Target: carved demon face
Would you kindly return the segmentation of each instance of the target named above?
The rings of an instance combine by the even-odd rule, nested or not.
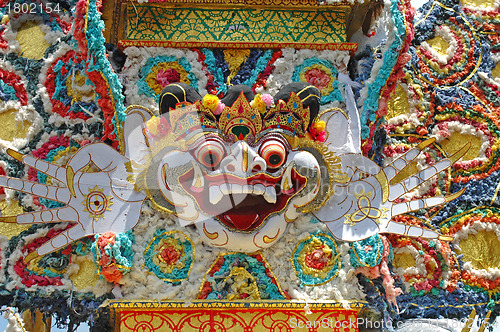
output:
[[[181,225],[195,224],[202,238],[210,245],[234,250],[251,252],[270,246],[286,232],[287,224],[294,221],[302,212],[320,205],[327,191],[321,184],[329,183],[328,162],[322,154],[319,143],[305,136],[309,122],[310,110],[304,108],[299,97],[293,94],[288,103],[282,102],[274,108],[261,112],[249,103],[244,94],[240,93],[237,99],[220,114],[214,115],[201,100],[191,104],[177,104],[176,108],[170,110],[168,124],[165,119],[155,120],[153,132],[158,135],[163,127],[165,136],[151,145],[157,147],[146,177],[146,191],[155,204],[175,213]]]

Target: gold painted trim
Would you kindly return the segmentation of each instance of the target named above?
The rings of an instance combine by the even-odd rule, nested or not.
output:
[[[9,155],[16,160],[20,162],[23,162],[23,159],[24,155],[20,153],[19,152],[9,148],[7,150],[7,154]]]
[[[74,197],[76,198],[77,197],[74,185],[74,181],[75,173],[71,165],[66,168],[66,180],[68,189],[73,196]]]
[[[0,217],[0,222],[5,223],[17,223],[17,216],[4,216]]]
[[[375,177],[381,186],[382,190],[382,203],[384,203],[388,201],[389,195],[389,182],[386,174],[382,168],[380,171]]]
[[[229,6],[232,8],[244,7],[257,8],[264,6],[267,8],[269,7],[278,8],[289,8],[289,6],[295,6],[293,7],[312,9],[317,8],[333,8],[346,7],[353,8],[354,4],[347,1],[343,1],[338,3],[332,4],[321,3],[316,0],[162,0],[161,5],[172,7],[191,7],[193,6],[207,8],[218,8],[222,6]],[[141,4],[141,2],[134,0],[125,0],[124,2],[132,4]]]
[[[149,311],[153,309],[176,309],[185,308],[194,309],[198,308],[203,309],[218,309],[223,310],[227,308],[239,308],[243,309],[254,308],[285,308],[303,310],[306,303],[312,309],[320,309],[335,308],[344,309],[345,302],[349,304],[351,309],[363,309],[368,303],[366,300],[338,302],[333,300],[326,300],[319,302],[306,302],[282,300],[261,300],[257,301],[237,300],[232,301],[224,300],[204,300],[196,299],[187,301],[181,300],[153,301],[144,300],[142,301],[120,300],[110,300],[105,303],[107,307],[118,312],[128,310]]]
[[[281,229],[279,228],[275,236],[273,237],[269,237],[266,235],[264,235],[263,240],[266,244],[268,244],[274,242],[278,237],[280,233]]]
[[[203,229],[205,236],[211,240],[214,240],[218,238],[219,237],[219,233],[215,232],[212,233],[208,232],[208,231],[205,226],[205,222],[203,225]]]
[[[135,46],[136,47],[152,47],[175,48],[211,48],[234,49],[249,49],[253,48],[272,49],[288,48],[320,50],[334,50],[356,52],[359,44],[346,42],[344,43],[290,43],[268,42],[239,42],[191,41],[165,41],[143,40],[136,40],[124,39],[119,41],[119,45],[124,48]]]

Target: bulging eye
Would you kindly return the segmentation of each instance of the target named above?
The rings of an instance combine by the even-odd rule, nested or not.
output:
[[[283,143],[277,140],[268,140],[261,145],[259,152],[261,156],[266,162],[267,166],[274,169],[278,168],[283,165],[286,159],[287,153],[286,149]]]
[[[201,144],[195,149],[193,154],[199,163],[210,169],[215,170],[218,166],[226,153],[222,144],[216,140],[207,140]]]

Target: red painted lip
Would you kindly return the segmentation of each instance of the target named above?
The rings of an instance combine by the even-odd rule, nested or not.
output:
[[[228,228],[239,231],[251,231],[260,227],[270,214],[283,210],[286,206],[291,198],[303,189],[307,179],[292,169],[292,188],[286,191],[281,190],[281,182],[283,174],[278,177],[273,177],[265,173],[259,173],[247,178],[241,178],[228,173],[213,175],[208,174],[202,171],[205,182],[203,188],[195,188],[191,186],[194,176],[194,168],[179,177],[180,183],[185,191],[189,194],[194,197],[200,209],[204,212],[215,217]],[[266,187],[273,186],[276,190],[276,203],[270,203],[266,201],[262,195],[246,194],[235,194],[223,195],[222,199],[215,205],[209,202],[209,187],[214,185],[218,186],[225,183],[231,184],[250,185],[262,184]]]

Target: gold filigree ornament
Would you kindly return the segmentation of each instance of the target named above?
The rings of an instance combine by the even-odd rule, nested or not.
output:
[[[93,188],[88,188],[88,194],[84,196],[84,201],[82,201],[82,205],[84,205],[84,211],[89,213],[89,217],[96,221],[100,218],[104,218],[104,213],[107,211],[111,211],[112,200],[113,196],[106,196],[104,193],[104,188],[100,189],[97,185]]]
[[[358,201],[357,202],[358,209],[354,213],[350,214],[345,214],[345,219],[344,223],[348,225],[353,226],[357,223],[367,218],[371,219],[380,224],[382,220],[389,218],[387,214],[388,208],[379,208],[372,207],[371,203],[371,199],[372,195],[371,191],[366,192],[362,189],[357,193],[355,193],[355,196]]]
[[[260,113],[257,109],[252,107],[242,91],[231,107],[224,108],[219,120],[219,127],[225,135],[234,134],[237,139],[244,140],[249,135],[256,136],[262,129],[262,121]]]
[[[212,128],[213,129],[217,129],[217,122],[212,112],[201,104],[201,101],[197,101],[192,104],[186,102],[178,103],[175,109],[172,109],[168,112],[171,126],[171,131],[165,136],[173,136],[175,141],[177,141],[184,138],[194,131]]]
[[[287,103],[281,100],[272,108],[267,113],[264,119],[264,129],[275,128],[288,130],[301,137],[303,137],[307,131],[310,120],[310,111],[309,107],[305,108],[299,96],[292,92]]]
[[[324,144],[310,139],[306,137],[289,136],[285,134],[285,137],[294,150],[303,150],[312,153],[320,163],[320,167],[325,167],[328,173],[324,175],[322,171],[321,180],[322,183],[328,183],[328,190],[324,190],[321,194],[321,191],[312,202],[307,204],[301,211],[303,213],[307,213],[318,210],[320,208],[327,202],[334,193],[334,183],[347,183],[349,180],[348,174],[342,171],[341,159]]]

